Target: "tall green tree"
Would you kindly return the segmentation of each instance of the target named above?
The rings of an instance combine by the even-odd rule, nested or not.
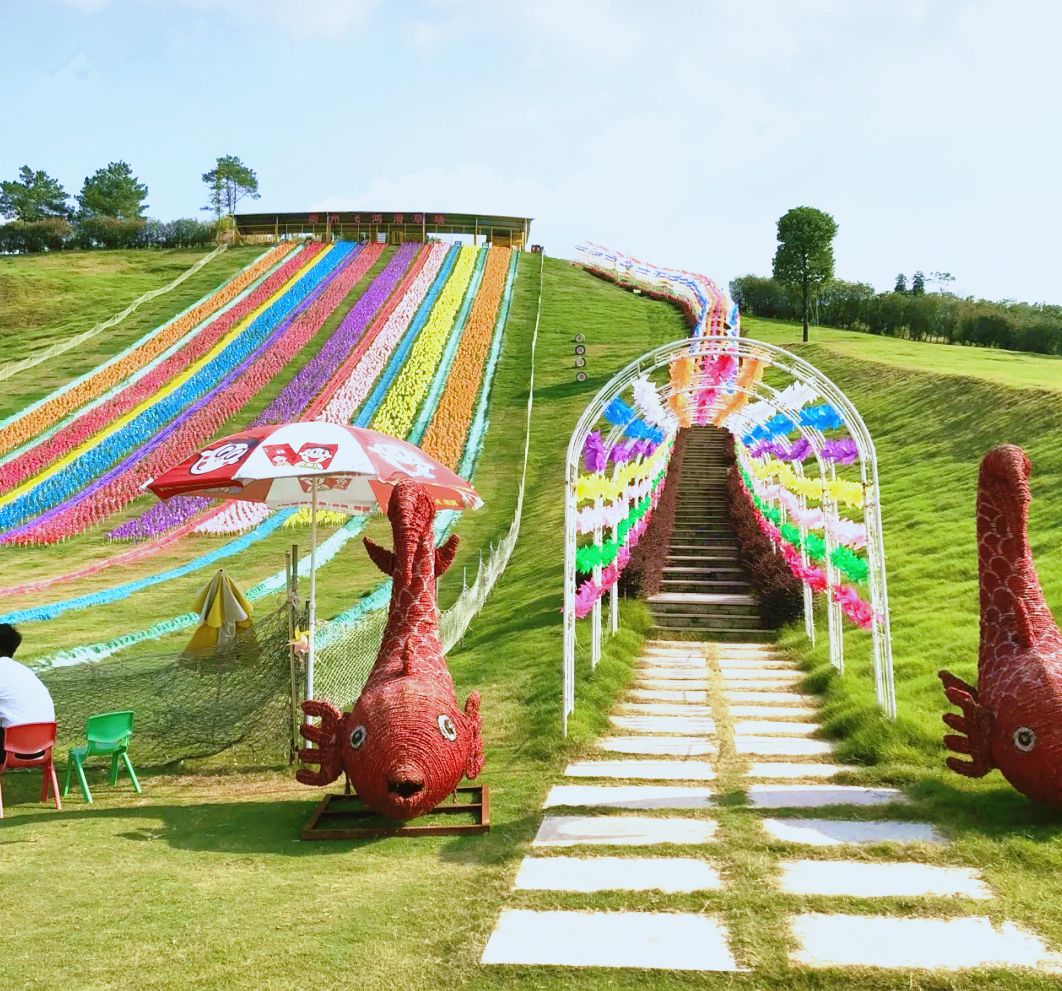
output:
[[[58,180],[51,177],[44,171],[34,170],[25,165],[20,168],[18,179],[0,182],[0,217],[32,223],[55,218],[67,219],[71,213],[67,194]]]
[[[914,273],[912,278],[911,291],[913,295],[925,295],[925,277],[923,271],[919,270]]]
[[[778,246],[773,261],[773,277],[786,287],[800,293],[803,325],[803,341],[809,341],[809,311],[812,294],[827,285],[833,277],[834,264],[833,241],[838,229],[833,216],[814,208],[802,206],[790,210],[777,221]]]
[[[897,275],[893,292],[902,294],[906,294],[908,291],[906,276],[903,272]]]
[[[140,220],[146,207],[147,186],[139,183],[130,166],[124,161],[110,163],[86,178],[78,198],[82,219],[107,218],[122,221]]]
[[[217,158],[215,168],[202,175],[202,180],[209,190],[209,203],[201,209],[213,211],[219,220],[223,214],[230,215],[234,214],[237,203],[246,196],[256,200],[260,198],[257,175],[236,156],[229,155]]]

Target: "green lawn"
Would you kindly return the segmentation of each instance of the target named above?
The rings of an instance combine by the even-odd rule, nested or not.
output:
[[[60,340],[92,329],[94,325],[120,312],[143,293],[169,284],[208,252],[200,249],[74,251],[28,256],[0,256],[0,339],[3,343],[2,364],[9,364],[37,353]],[[0,416],[6,416],[92,368],[222,284],[261,254],[264,248],[235,247],[222,253],[170,292],[145,303],[126,319],[75,349],[4,381],[0,400]]]
[[[482,692],[494,828],[484,837],[312,845],[295,839],[318,794],[292,784],[288,772],[144,778],[144,797],[100,787],[98,804],[87,810],[73,796],[60,817],[33,803],[33,780],[6,781],[9,818],[0,825],[0,871],[11,891],[23,892],[17,938],[10,929],[0,935],[0,955],[11,987],[32,989],[120,988],[134,971],[139,988],[290,989],[320,982],[321,986],[404,987],[489,986],[476,964],[527,841],[537,826],[539,806],[565,749],[559,738],[560,587],[563,507],[558,493],[568,432],[582,407],[614,371],[647,348],[682,335],[681,318],[668,307],[627,296],[559,261],[547,260],[529,481],[523,532],[507,573],[451,660],[461,699],[473,688]],[[523,258],[491,409],[491,425],[476,482],[489,504],[461,527],[470,560],[491,533],[504,534],[513,509],[526,401],[530,339],[538,290],[538,257]],[[647,612],[633,604],[592,682],[582,681],[570,747],[578,747],[600,732],[608,703],[625,683],[631,656],[647,625]],[[575,384],[570,338],[579,330],[590,342],[590,380]],[[43,966],[36,946],[62,946]],[[326,595],[340,596],[341,577]]]
[[[831,353],[871,362],[878,362],[913,370],[985,380],[1018,388],[1043,389],[1062,392],[1062,357],[984,348],[910,341],[893,337],[822,327],[812,327],[810,331],[811,342],[820,345]],[[742,333],[749,337],[786,347],[801,343],[802,329],[799,324],[787,321],[741,316]]]
[[[604,713],[629,676],[630,662],[649,620],[637,603],[624,607],[623,630],[590,680],[580,651],[577,712],[568,744],[559,739],[562,465],[571,425],[596,389],[632,356],[684,333],[672,308],[624,293],[554,260],[547,259],[529,486],[521,541],[491,600],[451,659],[461,699],[471,688],[482,692],[494,826],[488,836],[312,845],[294,839],[316,796],[277,771],[146,776],[143,797],[101,788],[99,805],[87,810],[74,797],[61,817],[34,804],[32,779],[8,783],[9,817],[0,827],[0,872],[19,899],[19,926],[0,935],[0,959],[11,987],[81,989],[141,988],[282,989],[301,987],[555,989],[848,989],[1036,989],[1057,986],[1038,976],[804,973],[786,968],[784,917],[793,910],[949,914],[983,911],[1027,925],[1062,947],[1062,816],[1032,809],[996,775],[975,783],[942,770],[939,666],[972,678],[978,644],[973,509],[977,461],[990,445],[1007,440],[1025,445],[1034,461],[1032,540],[1050,603],[1062,614],[1062,411],[1054,393],[1017,382],[1046,382],[1053,360],[1017,356],[1013,367],[997,353],[929,345],[922,366],[886,359],[891,340],[857,336],[849,347],[827,341],[794,348],[836,380],[861,410],[875,439],[880,457],[900,718],[891,726],[874,709],[863,634],[848,635],[848,673],[840,679],[825,664],[824,637],[814,652],[796,631],[784,632],[782,643],[808,662],[810,685],[825,695],[827,731],[841,742],[841,759],[869,765],[855,780],[905,786],[913,805],[894,814],[940,825],[952,842],[942,850],[917,849],[914,859],[979,867],[1000,898],[985,909],[954,900],[880,902],[783,897],[770,887],[778,853],[799,850],[765,843],[753,810],[735,808],[738,762],[726,752],[720,762],[720,838],[709,854],[725,868],[727,890],[698,896],[600,894],[589,900],[510,891],[513,875],[541,818],[541,800],[569,754],[581,752],[604,727]],[[652,975],[623,971],[478,967],[479,954],[502,906],[578,906],[720,912],[754,972],[743,975]],[[489,507],[462,522],[470,552],[506,528],[515,495],[539,259],[523,258],[477,483]],[[343,565],[327,580],[331,609],[368,577]],[[588,337],[590,381],[576,386],[570,360],[573,335]],[[789,344],[800,335],[791,325],[748,320],[747,332]],[[965,375],[939,370],[957,355],[969,364]],[[872,859],[896,852],[882,847],[861,854]]]

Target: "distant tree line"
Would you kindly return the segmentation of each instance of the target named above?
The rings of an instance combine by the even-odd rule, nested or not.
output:
[[[811,322],[824,326],[918,340],[991,347],[1048,354],[1062,354],[1062,306],[1045,304],[963,298],[942,290],[926,292],[926,278],[943,288],[953,279],[948,273],[932,273],[927,277],[917,272],[909,289],[905,277],[898,277],[895,290],[878,294],[870,284],[832,279],[817,289],[810,302]],[[743,314],[800,321],[803,316],[802,293],[774,278],[747,275],[732,280],[730,289]]]
[[[214,242],[225,225],[223,210],[231,214],[242,197],[258,198],[257,175],[234,156],[223,156],[202,178],[209,191],[209,204],[202,209],[214,212],[216,220],[207,223],[191,217],[164,222],[146,217],[148,187],[140,182],[127,162],[113,162],[86,177],[79,194],[72,200],[59,181],[44,172],[24,165],[15,179],[0,182],[0,227],[0,252],[15,253],[52,251],[70,248],[145,248],[204,247]]]

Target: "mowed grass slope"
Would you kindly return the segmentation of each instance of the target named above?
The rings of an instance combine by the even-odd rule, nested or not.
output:
[[[428,989],[441,987],[542,987],[542,977],[480,970],[478,956],[508,894],[514,871],[538,823],[543,795],[561,767],[562,755],[602,730],[605,708],[626,680],[632,654],[648,625],[647,613],[635,603],[624,611],[624,625],[590,682],[582,656],[578,712],[570,745],[560,739],[560,685],[563,462],[571,426],[592,395],[617,370],[644,350],[684,334],[680,317],[668,306],[627,296],[561,262],[547,259],[529,479],[520,543],[490,601],[450,660],[461,702],[471,689],[482,692],[493,827],[488,836],[311,844],[296,838],[321,793],[293,784],[289,771],[144,778],[144,796],[98,787],[98,803],[89,809],[73,796],[61,816],[36,804],[35,779],[25,775],[4,782],[9,817],[0,826],[0,873],[8,890],[21,892],[19,923],[0,931],[0,953],[7,985],[28,989],[202,988],[268,991],[308,986]],[[511,517],[520,465],[539,259],[525,256],[521,268],[491,406],[491,421],[477,481],[489,505],[458,528],[472,552],[493,533],[503,534]],[[590,345],[589,381],[574,383],[572,336],[584,332]],[[42,957],[42,944],[58,948]]]
[[[1062,609],[1058,527],[1062,517],[1056,396],[1038,390],[1007,387],[986,372],[969,378],[835,352],[821,344],[793,347],[835,379],[860,408],[877,442],[881,468],[901,718],[892,726],[874,708],[864,635],[848,633],[848,673],[840,679],[795,630],[782,641],[810,664],[810,683],[825,694],[828,731],[841,742],[841,757],[870,765],[855,781],[901,783],[914,800],[893,815],[934,822],[952,841],[943,849],[871,850],[864,855],[979,867],[1000,898],[983,906],[955,900],[784,898],[771,888],[779,852],[808,857],[807,849],[769,847],[747,811],[732,809],[731,778],[721,777],[720,841],[710,850],[681,850],[726,864],[727,890],[696,897],[612,893],[585,898],[510,892],[513,875],[540,820],[542,797],[569,753],[580,752],[603,727],[605,710],[622,685],[649,620],[638,604],[625,605],[621,633],[590,680],[581,650],[576,717],[568,745],[559,739],[562,468],[570,428],[590,396],[631,357],[684,333],[675,310],[616,290],[561,263],[547,259],[529,484],[522,537],[507,572],[451,661],[461,701],[470,690],[482,691],[494,825],[488,836],[308,845],[295,839],[317,796],[282,771],[146,778],[143,797],[99,787],[99,805],[87,809],[74,797],[61,817],[35,804],[34,778],[8,782],[9,819],[0,825],[0,873],[20,898],[19,926],[0,933],[0,957],[12,987],[81,989],[138,987],[272,989],[308,986],[525,989],[848,989],[1036,989],[1054,986],[1049,978],[1026,974],[814,973],[786,968],[787,916],[798,911],[944,915],[982,913],[1023,923],[1062,947],[1062,817],[1032,809],[997,777],[971,783],[943,770],[937,666],[972,679],[976,657],[977,603],[972,511],[977,463],[985,448],[1004,439],[1026,445],[1035,463],[1032,537],[1050,603]],[[479,967],[479,954],[502,906],[581,907],[721,913],[751,974],[724,975]],[[489,505],[458,528],[473,547],[505,530],[515,497],[539,259],[525,257],[491,406],[491,425],[477,482]],[[572,336],[588,336],[591,380],[577,387],[571,365]],[[800,332],[775,323],[775,340],[790,346]],[[852,812],[817,810],[810,815],[852,817]],[[960,349],[938,348],[940,365]],[[64,948],[42,960],[39,945]],[[767,332],[746,321],[750,337]]]
[[[146,292],[168,285],[209,252],[199,249],[74,251],[41,255],[0,257],[0,342],[4,346],[0,366],[32,356],[67,338],[92,329],[96,324],[115,315]],[[146,302],[123,321],[74,349],[5,381],[0,399],[0,417],[7,416],[95,366],[223,284],[262,253],[262,247],[234,247],[220,254],[170,292]]]

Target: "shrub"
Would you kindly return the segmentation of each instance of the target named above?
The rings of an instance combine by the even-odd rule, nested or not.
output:
[[[757,512],[745,487],[737,467],[733,463],[729,469],[727,481],[731,520],[738,544],[739,556],[760,601],[761,612],[765,622],[772,626],[780,626],[798,616],[803,607],[801,582],[793,575],[782,556],[761,531],[757,522]]]
[[[668,558],[678,496],[678,488],[689,430],[680,430],[676,436],[662,493],[645,532],[631,553],[630,561],[620,576],[619,583],[620,592],[624,595],[646,598],[659,592],[665,566]]]
[[[0,225],[0,252],[11,253],[38,252],[59,250],[66,246],[73,238],[73,229],[67,219],[55,217],[36,221],[26,221],[16,220]]]

